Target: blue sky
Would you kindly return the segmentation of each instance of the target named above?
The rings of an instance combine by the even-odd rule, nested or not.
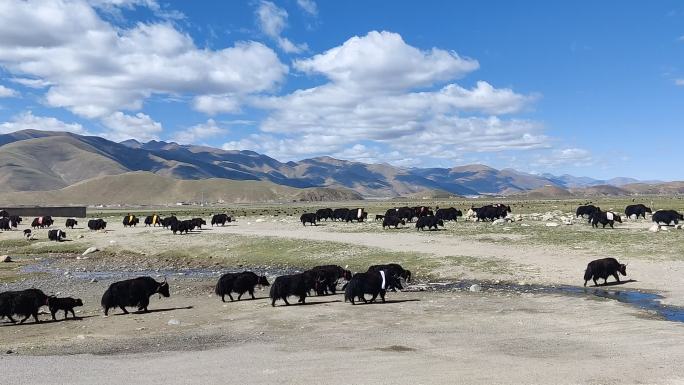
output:
[[[153,0],[9,1],[0,2],[0,133],[28,128],[61,130],[100,135],[119,141],[132,137],[142,141],[156,139],[262,152],[284,161],[324,155],[368,162],[386,162],[402,166],[445,167],[474,163],[533,172],[567,173],[597,177],[630,176],[645,179],[683,179],[678,160],[684,141],[684,6],[681,2],[592,1],[558,2],[531,1],[413,2],[381,1],[321,1],[309,0],[198,2]]]

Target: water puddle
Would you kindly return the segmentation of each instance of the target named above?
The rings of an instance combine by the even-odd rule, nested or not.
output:
[[[554,286],[534,285],[523,285],[507,283],[496,284],[498,283],[478,281],[463,281],[455,283],[432,283],[427,285],[438,291],[447,290],[469,290],[472,285],[477,284],[485,291],[543,294],[549,294],[589,298],[602,298],[614,300],[631,306],[638,309],[652,312],[662,319],[675,322],[684,322],[684,308],[675,306],[664,305],[660,302],[664,296],[653,293],[630,289],[617,288],[613,286],[605,287],[581,287],[565,285]]]

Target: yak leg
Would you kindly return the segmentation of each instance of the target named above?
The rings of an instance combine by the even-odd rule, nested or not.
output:
[[[384,304],[385,302],[385,292],[383,289],[380,293],[381,299]]]
[[[72,318],[76,319],[77,318],[75,314],[73,307],[70,311],[72,315]],[[66,316],[65,317],[66,319]]]
[[[370,303],[374,303],[377,297],[378,293],[374,293],[376,294],[373,294],[372,299],[371,297]]]
[[[119,306],[121,310],[122,310],[124,314],[128,314],[129,313],[123,305],[121,305]]]
[[[598,286],[597,278],[593,278],[593,281],[595,285],[593,286]]]
[[[222,295],[221,296],[222,302],[225,302],[225,294],[224,294]]]
[[[68,317],[68,309],[65,309],[64,312],[64,319],[67,319]],[[75,314],[74,317],[75,319]],[[72,311],[73,313],[73,310]]]
[[[51,312],[52,320],[54,321],[56,320],[56,316],[55,316],[57,311],[55,310],[53,311],[52,309]]]
[[[276,307],[275,306],[276,299],[274,298],[272,298],[272,307]]]
[[[35,323],[39,323],[41,321],[38,318],[38,311],[36,310],[32,315],[35,321]]]
[[[299,298],[298,303],[305,304],[305,301],[306,295],[302,295],[304,296],[300,296],[300,300]]]
[[[284,303],[285,301],[286,306],[289,306],[290,304],[287,300],[287,298],[283,298]]]
[[[253,288],[251,289],[249,289],[249,293],[251,297],[253,300],[256,299],[254,295],[254,291]]]
[[[239,293],[237,300],[240,301],[242,296],[244,293]]]
[[[585,280],[584,285],[584,287],[586,287],[588,280]]]
[[[618,274],[616,271],[613,275],[618,283],[620,283],[620,279]]]

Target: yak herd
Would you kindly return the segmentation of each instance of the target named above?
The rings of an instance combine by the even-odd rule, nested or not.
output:
[[[334,295],[341,280],[346,281],[343,287],[345,301],[353,304],[357,301],[373,303],[379,295],[383,303],[387,291],[392,290],[403,289],[401,279],[410,282],[412,274],[398,264],[371,265],[366,272],[354,274],[350,271],[336,265],[317,266],[301,273],[278,276],[271,285],[266,276],[260,276],[250,271],[227,273],[220,277],[215,287],[215,293],[224,303],[226,294],[233,302],[233,293],[237,294],[238,302],[246,292],[255,300],[254,291],[257,286],[270,286],[270,300],[273,307],[279,299],[287,306],[289,297],[298,297],[299,304],[305,304],[305,298],[313,293],[320,296],[329,294]],[[58,311],[64,311],[64,320],[71,312],[72,318],[76,318],[74,307],[84,306],[82,300],[69,297],[60,298],[46,295],[43,291],[33,288],[19,291],[9,291],[0,293],[0,319],[7,317],[12,323],[16,323],[14,316],[24,317],[18,321],[23,323],[32,316],[37,324],[40,320],[38,316],[41,307],[48,306],[54,321]],[[159,282],[149,276],[144,276],[112,283],[103,294],[100,303],[105,315],[109,315],[110,309],[119,308],[123,314],[129,314],[127,308],[133,307],[142,313],[148,312],[150,297],[155,294],[165,297],[170,297],[170,287],[168,281]],[[371,295],[370,301],[365,295]]]
[[[288,297],[297,297],[299,303],[304,304],[307,296],[336,294],[338,285],[343,279],[344,300],[354,304],[358,301],[371,304],[379,296],[384,303],[387,290],[404,289],[401,280],[408,282],[412,279],[410,271],[397,264],[370,266],[366,272],[355,273],[336,265],[317,266],[304,272],[279,276],[271,284],[266,277],[249,271],[228,273],[221,276],[215,286],[214,293],[224,301],[227,295],[232,302],[236,293],[238,302],[246,292],[255,300],[254,291],[257,286],[270,286],[269,298],[273,307],[279,300],[289,306]],[[14,316],[21,316],[20,324],[32,317],[39,323],[38,312],[41,307],[47,306],[54,320],[58,311],[64,311],[64,319],[70,314],[75,318],[74,307],[83,306],[82,300],[68,297],[62,298],[47,295],[40,290],[34,288],[20,291],[0,292],[0,319],[5,317],[14,323]],[[168,281],[159,282],[149,276],[131,279],[112,283],[104,293],[100,302],[106,316],[111,309],[119,308],[124,313],[128,313],[126,307],[133,307],[142,312],[148,312],[149,298],[156,293],[167,298],[171,295]],[[404,225],[415,220],[417,229],[436,229],[447,221],[455,221],[464,214],[456,208],[435,208],[419,206],[388,209],[384,215],[375,215],[375,221],[382,220],[383,228]],[[584,276],[584,286],[591,280],[598,286],[598,279],[603,279],[605,284],[611,275],[620,283],[619,275],[627,275],[625,264],[620,264],[615,258],[605,258],[588,263]],[[348,209],[334,209],[325,208],[313,213],[306,213],[301,216],[302,225],[315,224],[323,220],[364,222],[369,214],[362,208]],[[169,229],[175,234],[186,233],[207,224],[202,218],[179,220],[174,215],[163,218],[155,214],[144,218],[144,226],[158,226]],[[625,207],[625,215],[646,218],[646,213],[650,213],[654,222],[667,225],[677,224],[684,219],[683,215],[673,210],[659,210],[654,213],[646,206],[639,204]],[[593,205],[582,205],[576,209],[576,217],[588,217],[593,227],[611,225],[621,221],[621,216],[611,211],[604,211]],[[481,221],[493,221],[507,216],[511,211],[510,205],[494,204],[468,210],[468,216]],[[0,210],[0,230],[11,230],[21,223],[21,218]],[[30,225],[35,229],[53,226],[54,221],[50,216],[35,218]],[[211,226],[224,225],[235,220],[226,214],[212,215]],[[107,223],[101,219],[88,220],[88,228],[92,230],[106,230]],[[52,228],[48,233],[49,239],[58,241],[66,238],[66,232]],[[124,227],[137,226],[140,220],[134,215],[127,214],[123,220]],[[67,219],[65,227],[72,228],[79,223],[73,219]],[[27,229],[24,234],[30,234],[31,230]]]

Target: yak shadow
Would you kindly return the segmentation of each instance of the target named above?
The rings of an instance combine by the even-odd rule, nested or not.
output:
[[[420,302],[420,299],[413,299],[395,300],[391,300],[387,299],[384,303],[382,300],[378,298],[375,302],[370,302],[364,303],[363,301],[359,301],[357,300],[355,304],[358,305],[364,305],[385,304],[395,304],[409,302]]]
[[[163,308],[157,309],[153,309],[146,311],[148,312],[140,311],[129,311],[129,313],[128,314],[120,312],[121,313],[111,314],[111,316],[120,316],[133,314],[138,315],[169,311],[184,310],[189,310],[195,308],[192,306],[187,306],[183,307]],[[116,308],[116,310],[121,310],[118,308]]]
[[[28,319],[21,325],[18,319],[16,323],[12,323],[8,321],[3,323],[2,327],[9,327],[37,325],[45,324],[66,322],[73,321],[80,321],[84,319],[96,317],[95,315],[86,315],[84,316],[78,316],[75,318],[70,317],[65,319],[66,318],[59,318],[55,320],[50,319],[46,320],[42,320],[38,323],[34,322],[32,317]]]
[[[339,303],[343,301],[339,300],[332,300],[330,301],[324,301],[310,302],[306,302],[303,304],[290,302],[289,306],[281,302],[276,306],[274,307],[290,307],[303,306],[320,305],[334,303]]]
[[[630,280],[623,280],[619,282],[617,281],[613,281],[606,283],[590,286],[591,287],[604,287],[617,286],[622,285],[628,283],[638,282],[639,281],[632,279],[628,279]]]

